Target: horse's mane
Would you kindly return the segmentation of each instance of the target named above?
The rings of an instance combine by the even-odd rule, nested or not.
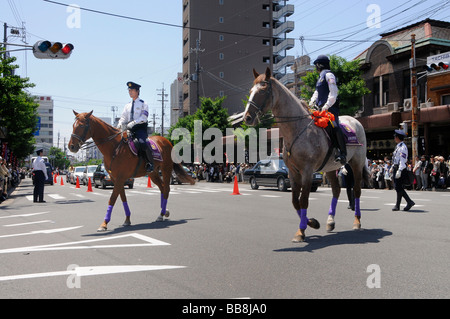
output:
[[[99,121],[100,122],[104,123],[107,127],[114,131],[118,132],[119,130],[119,129],[106,122],[99,118],[93,115],[91,115],[91,118],[93,118]]]
[[[282,90],[296,100],[305,110],[309,112],[309,106],[307,102],[303,99],[299,98],[290,90],[284,85],[279,81],[275,78],[273,77],[270,79],[274,80],[280,88]]]

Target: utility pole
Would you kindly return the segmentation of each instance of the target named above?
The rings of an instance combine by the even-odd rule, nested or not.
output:
[[[161,96],[161,100],[157,100],[162,102],[162,111],[161,128],[161,136],[164,136],[164,102],[168,102],[169,101],[165,99],[168,95],[169,94],[165,94],[164,83],[162,83],[162,89],[158,89],[161,93],[157,95]]]
[[[416,161],[416,156],[418,156],[418,108],[417,85],[416,63],[415,50],[415,34],[411,34],[411,57],[410,61],[411,77],[411,84],[412,118],[412,155],[413,167]]]
[[[196,52],[196,62],[195,77],[192,78],[192,80],[196,81],[197,85],[196,90],[196,95],[197,93],[196,99],[197,109],[200,105],[199,97],[200,93],[200,90],[199,92],[200,86],[200,81],[199,79],[201,70],[200,63],[200,59],[199,54],[200,52],[204,52],[206,50],[200,48],[201,44],[201,31],[199,31],[199,33],[198,37],[196,41],[196,48],[191,48],[190,53]]]

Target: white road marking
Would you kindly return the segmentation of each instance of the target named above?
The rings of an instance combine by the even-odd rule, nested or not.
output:
[[[33,231],[26,233],[13,234],[5,235],[0,236],[0,238],[14,237],[31,235],[42,234],[49,234],[53,233],[66,231],[75,229],[83,227],[84,226],[75,226],[77,227],[72,227],[55,229],[41,230],[37,231]]]

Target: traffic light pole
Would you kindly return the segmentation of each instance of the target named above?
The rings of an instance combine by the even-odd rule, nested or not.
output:
[[[411,58],[410,62],[411,76],[411,88],[412,110],[412,121],[411,125],[412,131],[412,159],[413,167],[416,163],[416,156],[418,156],[418,110],[417,83],[416,63],[415,52],[415,34],[411,34]]]

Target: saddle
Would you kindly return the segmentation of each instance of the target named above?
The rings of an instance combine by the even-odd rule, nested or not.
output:
[[[348,125],[344,123],[340,123],[340,128],[344,134],[344,138],[347,146],[362,146],[362,145],[358,140],[355,130],[353,129]],[[325,130],[328,135],[330,141],[333,141],[332,137],[332,133],[333,134],[331,125],[330,125],[325,128]]]
[[[159,147],[154,141],[147,137],[146,141],[147,145],[152,148],[153,158],[154,160],[161,161],[163,160],[160,148]],[[127,140],[129,148],[134,155],[138,156],[139,150],[138,152],[138,147],[135,145],[140,143],[135,142],[132,138],[128,138]]]

